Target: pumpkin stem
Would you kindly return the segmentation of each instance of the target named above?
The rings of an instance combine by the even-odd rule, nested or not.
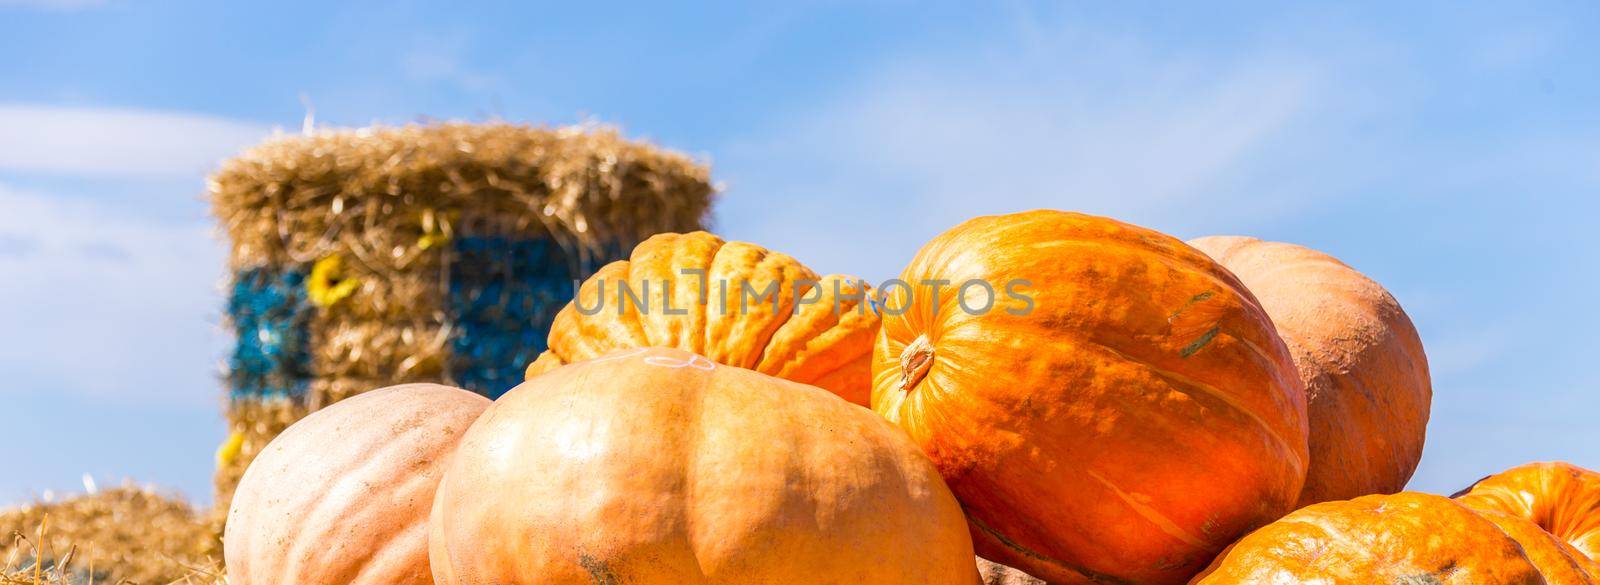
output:
[[[910,392],[925,376],[933,363],[934,349],[925,334],[919,336],[905,348],[900,357],[902,376],[900,388],[901,392]]]

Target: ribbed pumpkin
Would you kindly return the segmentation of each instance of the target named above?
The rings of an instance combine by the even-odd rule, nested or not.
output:
[[[531,379],[502,397],[468,432],[439,489],[430,531],[434,574],[438,585],[625,584],[972,584],[977,580],[972,549],[960,508],[931,465],[904,435],[871,412],[838,399],[821,389],[715,363],[705,357],[675,349],[637,347],[561,368]]]
[[[1397,301],[1383,287],[1329,255],[1296,245],[1235,236],[1212,236],[1189,241],[1235,274],[1259,300],[1291,352],[1308,396],[1310,466],[1298,506],[1402,490],[1411,477],[1422,454],[1432,395],[1427,359],[1417,331]]]
[[[1592,560],[1600,561],[1600,473],[1563,462],[1541,462],[1527,464],[1484,478],[1456,495],[1457,500],[1469,507],[1481,510],[1496,510],[1527,519],[1559,538],[1569,543]]]
[[[899,278],[912,286],[884,286],[883,325],[874,353],[874,410],[904,429],[934,462],[966,509],[979,554],[1054,583],[1123,582],[1182,583],[1237,537],[1290,511],[1301,488],[1307,459],[1304,393],[1289,356],[1266,315],[1235,277],[1199,251],[1161,233],[1105,218],[1055,211],[1036,211],[968,220],[925,245]],[[1001,297],[987,312],[985,288],[983,282]]]
[[[727,242],[705,231],[685,234],[659,234],[638,245],[627,260],[608,264],[580,286],[576,300],[559,311],[549,336],[549,350],[527,369],[528,378],[561,365],[598,356],[617,349],[653,346],[678,348],[709,357],[716,362],[821,387],[864,407],[869,401],[872,340],[878,326],[878,316],[867,304],[868,287],[859,279],[842,275],[819,276],[791,257],[745,242]]]
[[[1404,491],[1398,494],[1364,496],[1353,500],[1326,502],[1303,508],[1252,533],[1235,543],[1191,583],[1209,585],[1280,583],[1431,585],[1534,585],[1546,582],[1519,544],[1489,520],[1445,497]]]
[[[431,384],[410,384],[374,390],[336,403],[297,422],[269,443],[245,472],[232,499],[224,536],[228,582],[233,585],[329,584],[360,585],[431,585],[426,525],[444,464],[469,426],[490,404],[486,398],[464,390]]]
[[[1475,513],[1492,522],[1506,534],[1521,545],[1525,555],[1550,585],[1592,585],[1600,579],[1600,566],[1570,544],[1557,538],[1529,520],[1499,511],[1473,509]]]

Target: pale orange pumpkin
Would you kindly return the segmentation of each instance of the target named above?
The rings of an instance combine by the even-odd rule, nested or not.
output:
[[[224,535],[224,556],[230,585],[328,584],[355,585],[431,585],[426,525],[442,469],[465,431],[490,403],[485,397],[460,389],[430,384],[409,384],[365,392],[318,411],[295,423],[269,443],[246,470],[233,497]]]
[[[940,294],[935,286],[885,286],[884,319],[875,355],[873,409],[904,429],[932,459],[968,513],[979,554],[1054,583],[1128,582],[1181,584],[1237,537],[1290,511],[1304,479],[1307,448],[1304,393],[1287,350],[1257,302],[1235,277],[1202,253],[1165,234],[1104,218],[1053,210],[967,220],[924,246],[899,278],[906,283],[948,282]],[[1001,298],[990,309],[983,287],[983,282]]]
[[[1490,521],[1446,497],[1410,492],[1391,495],[1370,495],[1347,501],[1326,502],[1303,508],[1252,533],[1235,543],[1191,582],[1198,585],[1251,585],[1265,583],[1316,583],[1330,585],[1408,584],[1457,585],[1543,585],[1547,580],[1525,554],[1523,546]]]
[[[1483,479],[1456,495],[1458,502],[1475,509],[1499,511],[1529,520],[1574,547],[1592,560],[1600,561],[1600,473],[1563,462],[1541,462],[1525,464]]]
[[[824,390],[721,364],[677,349],[637,348],[562,367],[529,380],[499,399],[469,430],[440,487],[430,529],[434,575],[438,585],[623,584],[842,584],[971,585],[977,580],[971,545],[959,505],[926,459],[904,435],[870,412],[835,398]]]
[[[869,289],[861,279],[836,274],[821,277],[791,257],[745,242],[727,242],[705,231],[682,234],[659,234],[636,246],[628,260],[608,264],[580,286],[576,299],[558,313],[549,336],[549,349],[527,368],[528,378],[565,364],[595,357],[617,349],[654,346],[676,348],[707,356],[717,362],[824,388],[863,407],[869,402],[871,345],[880,320],[867,304]]]
[[[1402,490],[1411,477],[1422,454],[1432,395],[1428,363],[1418,332],[1395,298],[1377,283],[1329,255],[1296,245],[1235,236],[1212,236],[1189,241],[1234,273],[1258,299],[1291,352],[1308,396],[1310,466],[1298,506]]]

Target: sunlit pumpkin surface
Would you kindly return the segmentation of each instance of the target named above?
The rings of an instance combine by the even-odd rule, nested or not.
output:
[[[1493,510],[1473,509],[1475,513],[1492,522],[1506,534],[1521,545],[1525,555],[1550,585],[1590,585],[1600,581],[1600,565],[1568,543],[1556,537],[1525,518]]]
[[[946,286],[934,303],[934,286],[885,288],[883,327],[874,351],[873,409],[908,432],[934,462],[969,514],[975,544],[982,555],[1055,583],[1123,582],[1182,583],[1237,537],[1290,511],[1305,476],[1307,451],[1304,393],[1289,355],[1268,318],[1236,278],[1200,252],[1167,235],[1105,218],[1055,211],[1037,211],[969,220],[927,243],[900,276],[905,282],[985,280],[1001,296],[991,310],[980,314],[960,307],[981,308],[984,300],[959,296]],[[1032,296],[1032,311],[1003,293],[1018,279],[1028,284],[1011,290]]]
[[[1291,353],[1308,393],[1310,466],[1298,506],[1403,490],[1422,455],[1431,406],[1432,390],[1427,360],[1418,332],[1397,301],[1383,287],[1329,255],[1296,245],[1234,236],[1212,236],[1188,242],[1211,256],[1240,278],[1265,309]]]
[[[468,427],[489,405],[488,399],[465,390],[432,384],[408,384],[366,392],[315,412],[289,427],[265,448],[246,471],[232,500],[224,540],[228,584],[237,585],[330,584],[363,585],[432,585],[428,562],[427,521],[444,465]]]
[[[1530,585],[1547,583],[1537,567],[1527,558],[1521,545],[1489,520],[1445,497],[1404,491],[1398,494],[1366,496],[1352,500],[1327,502],[1303,508],[1246,536],[1217,559],[1194,583],[1201,585],[1234,585],[1314,583],[1324,585]]]
[[[1526,464],[1483,479],[1456,497],[1459,502],[1475,509],[1496,510],[1527,519],[1570,544],[1593,560],[1600,560],[1600,473],[1562,462],[1543,462]]]
[[[655,235],[636,247],[628,260],[609,264],[580,286],[575,303],[570,303],[557,314],[549,338],[549,350],[527,369],[529,377],[575,361],[593,358],[617,349],[652,346],[677,348],[706,356],[719,363],[748,369],[823,388],[865,407],[869,400],[871,342],[878,326],[878,315],[867,306],[868,286],[860,279],[842,275],[819,276],[791,257],[749,243],[727,242],[706,232]]]
[[[870,411],[842,401],[823,390],[731,366],[676,349],[638,348],[559,368],[529,380],[502,397],[470,428],[440,487],[431,526],[431,560],[439,585],[618,584],[838,584],[973,585],[978,574],[961,509],[930,463],[904,435]]]

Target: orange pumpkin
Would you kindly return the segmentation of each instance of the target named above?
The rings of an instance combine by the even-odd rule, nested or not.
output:
[[[1468,585],[1546,584],[1538,568],[1528,560],[1521,545],[1489,520],[1445,497],[1404,491],[1393,495],[1370,495],[1347,501],[1326,502],[1303,508],[1252,533],[1235,543],[1191,583],[1209,585],[1276,583],[1317,583],[1331,585],[1405,584]]]
[[[285,583],[335,583],[353,585],[433,585],[429,564],[426,525],[443,466],[465,431],[490,403],[486,398],[464,390],[431,384],[410,384],[375,390],[335,403],[296,422],[267,445],[246,470],[232,499],[224,536],[228,582],[234,585],[275,585]]]
[[[1480,516],[1492,522],[1506,534],[1521,545],[1525,555],[1550,585],[1592,585],[1600,581],[1600,565],[1569,544],[1559,539],[1525,518],[1493,510],[1473,510]]]
[[[439,489],[430,530],[434,574],[438,585],[626,583],[635,585],[715,583],[972,585],[978,577],[961,509],[930,464],[904,435],[872,413],[840,400],[821,389],[715,363],[704,357],[676,349],[636,348],[560,368],[527,381],[498,400],[468,432]]]
[[[659,234],[636,246],[628,260],[609,264],[580,286],[576,299],[558,313],[549,336],[549,349],[526,370],[529,378],[564,364],[592,358],[617,349],[653,346],[678,348],[709,357],[717,362],[821,387],[862,406],[869,404],[871,344],[878,325],[878,315],[867,306],[868,287],[857,279],[837,274],[820,277],[791,257],[749,243],[725,241],[704,231],[685,234]]]
[[[1256,301],[1232,275],[1203,254],[1162,233],[1104,218],[1057,211],[1038,211],[968,220],[925,245],[899,279],[914,286],[884,286],[883,325],[875,351],[873,409],[908,432],[936,464],[967,512],[979,554],[1054,583],[1121,582],[1182,583],[1233,539],[1290,511],[1304,481],[1306,450],[1305,396],[1287,351]],[[990,307],[988,290],[1002,298]]]
[[[1485,478],[1455,496],[1463,505],[1480,510],[1495,510],[1527,519],[1559,538],[1567,542],[1592,560],[1600,561],[1600,473],[1562,462],[1542,462],[1526,464]]]
[[[1308,395],[1310,466],[1298,506],[1402,490],[1412,475],[1422,454],[1432,394],[1427,358],[1415,327],[1394,297],[1380,285],[1329,255],[1296,245],[1235,236],[1214,236],[1189,241],[1234,273],[1258,299],[1289,348]]]

